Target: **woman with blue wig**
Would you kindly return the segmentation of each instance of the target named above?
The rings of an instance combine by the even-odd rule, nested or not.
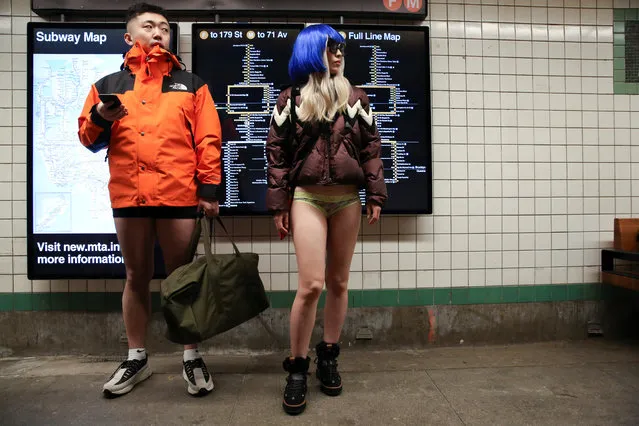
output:
[[[308,354],[319,297],[326,283],[327,292],[324,313],[323,339],[316,345],[317,365],[316,375],[322,392],[333,397],[342,392],[342,382],[337,367],[337,358],[340,352],[339,340],[348,305],[348,281],[351,262],[358,237],[362,212],[359,190],[365,188],[368,224],[377,222],[387,197],[380,151],[380,139],[366,93],[362,89],[352,86],[344,76],[345,38],[332,27],[323,24],[309,26],[300,33],[295,43],[289,65],[289,73],[294,85],[281,93],[274,110],[266,146],[268,173],[267,207],[274,215],[275,224],[283,240],[291,230],[299,272],[298,288],[291,312],[290,323],[291,354],[283,362],[284,369],[288,374],[282,407],[289,414],[299,414],[306,408],[307,378],[310,361]]]

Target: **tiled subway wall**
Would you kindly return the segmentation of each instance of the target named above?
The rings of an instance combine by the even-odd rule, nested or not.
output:
[[[561,0],[429,1],[429,13],[425,23],[431,30],[432,131],[434,214],[416,216],[385,216],[378,226],[363,225],[352,266],[350,289],[391,292],[472,288],[475,294],[483,288],[501,300],[515,288],[522,293],[554,294],[551,288],[566,289],[566,285],[599,282],[600,248],[611,246],[614,217],[630,217],[639,212],[639,163],[639,96],[614,93],[614,22],[617,9],[639,8],[639,0]],[[0,0],[0,294],[39,294],[118,293],[124,285],[120,280],[29,281],[26,275],[26,22],[42,19],[32,14],[27,0]],[[236,218],[230,221],[240,249],[260,253],[263,282],[271,292],[295,290],[297,277],[292,244],[277,239],[270,218]],[[180,54],[190,68],[190,22],[180,23]],[[230,251],[229,244],[219,237],[216,243],[217,251]]]

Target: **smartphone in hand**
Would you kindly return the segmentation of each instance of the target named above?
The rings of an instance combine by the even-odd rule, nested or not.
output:
[[[114,109],[118,108],[121,104],[121,102],[119,98],[116,94],[99,94],[99,96],[100,100],[104,103],[113,102],[113,104],[107,109]]]

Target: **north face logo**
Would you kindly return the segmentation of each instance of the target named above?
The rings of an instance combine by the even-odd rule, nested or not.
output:
[[[188,91],[188,89],[185,84],[179,83],[173,83],[168,87],[174,90],[184,91]]]

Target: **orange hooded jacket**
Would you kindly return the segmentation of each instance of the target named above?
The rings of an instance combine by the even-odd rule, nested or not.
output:
[[[221,129],[218,115],[208,87],[198,76],[183,70],[178,60],[174,55],[158,46],[146,53],[137,42],[126,55],[122,71],[108,75],[95,83],[87,97],[79,122],[79,138],[82,144],[95,153],[106,147],[110,171],[109,190],[112,208],[155,206],[196,206],[199,199],[216,200],[216,191],[221,179]],[[96,111],[101,93],[116,93],[129,114],[117,122],[106,121]]]

